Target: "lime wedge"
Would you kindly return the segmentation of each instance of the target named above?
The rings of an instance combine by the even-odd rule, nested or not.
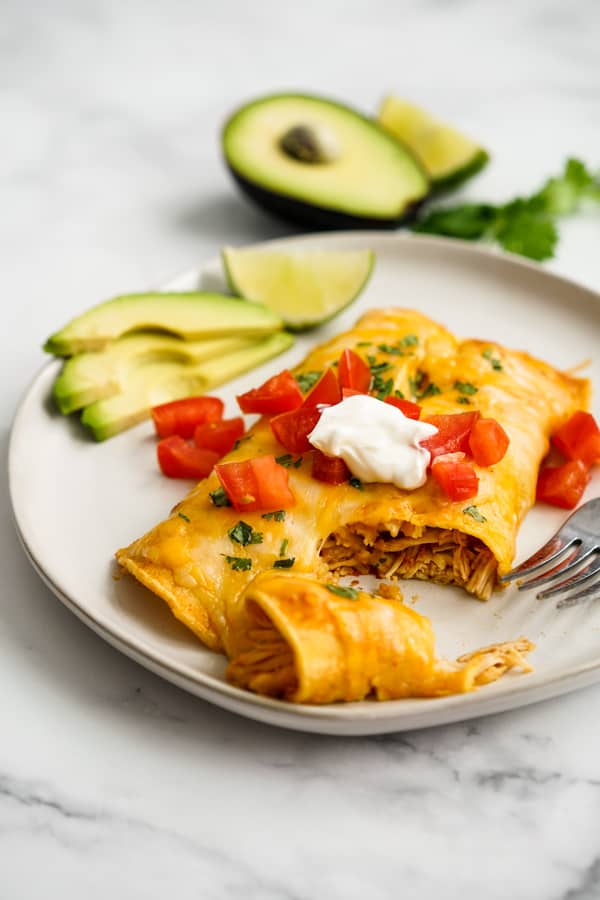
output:
[[[248,300],[258,300],[280,316],[289,329],[299,331],[314,327],[331,318],[356,299],[364,288],[372,272],[375,256],[372,250],[342,251],[313,250],[289,252],[257,250],[253,248],[236,248],[226,247],[222,251],[224,269],[231,291]]]
[[[421,162],[431,178],[434,188],[456,186],[475,174],[487,163],[489,156],[484,148],[455,129],[434,119],[424,110],[404,100],[394,96],[389,96],[384,99],[379,112],[378,120],[379,124],[409,149]]]

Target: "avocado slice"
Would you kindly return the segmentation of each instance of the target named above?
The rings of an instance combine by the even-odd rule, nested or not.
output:
[[[271,310],[258,304],[216,293],[191,292],[187,293],[155,293],[123,295],[104,302],[75,318],[47,340],[43,350],[58,356],[70,356],[82,352],[102,350],[109,342],[129,332],[145,330],[161,331],[189,340],[227,336],[262,336],[282,329],[281,319]]]
[[[255,338],[234,337],[218,338],[201,341],[184,341],[180,338],[164,334],[152,333],[133,333],[125,336],[111,343],[103,351],[82,353],[65,361],[62,369],[53,386],[53,397],[61,412],[66,415],[76,410],[119,393],[132,371],[138,366],[153,362],[174,362],[192,364],[227,354],[255,343]]]
[[[429,190],[429,181],[424,169],[409,151],[376,123],[350,108],[323,97],[294,94],[278,94],[260,98],[239,108],[226,122],[222,136],[222,146],[226,161],[236,181],[249,196],[269,211],[301,224],[322,228],[393,227],[413,214]]]
[[[85,408],[81,418],[82,423],[90,429],[98,442],[107,439],[147,418],[153,406],[183,397],[201,394],[221,384],[285,351],[293,344],[294,338],[288,332],[278,332],[235,351],[217,358],[192,365],[170,362],[153,362],[138,366],[129,375],[120,394],[95,402]]]

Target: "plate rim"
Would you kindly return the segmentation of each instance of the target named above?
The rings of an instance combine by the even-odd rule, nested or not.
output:
[[[434,700],[417,700],[422,705],[416,710],[407,709],[408,701],[362,702],[360,716],[352,715],[356,704],[299,705],[243,691],[205,672],[197,671],[191,676],[150,648],[134,642],[118,628],[89,612],[84,605],[55,582],[29,544],[19,519],[14,460],[21,418],[36,391],[59,362],[51,358],[39,368],[21,394],[11,423],[8,447],[8,484],[12,517],[19,540],[28,560],[43,582],[68,610],[112,646],[145,668],[191,694],[240,715],[271,725],[300,731],[342,736],[377,734],[432,727],[514,709],[567,693],[600,681],[600,659],[549,674],[539,684],[529,685],[527,679],[504,690],[494,690],[495,685],[487,686],[485,694],[479,692],[435,698],[435,707],[426,709]],[[377,230],[316,232],[272,239],[245,246],[270,248],[279,245],[341,241],[345,239],[396,242],[416,242],[471,255],[486,256],[509,266],[528,270],[550,282],[559,282],[564,288],[581,292],[589,301],[600,303],[600,293],[572,278],[546,270],[539,264],[491,247],[454,239]],[[170,283],[218,264],[219,257],[213,257],[160,282],[163,288]]]

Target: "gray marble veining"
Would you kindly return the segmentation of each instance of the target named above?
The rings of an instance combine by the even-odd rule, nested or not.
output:
[[[162,682],[106,646],[57,603],[28,566],[11,528],[4,477],[0,497],[1,602],[0,607],[0,900],[143,898],[279,900],[382,900],[399,897],[505,900],[589,900],[600,896],[600,689],[590,689],[544,704],[478,721],[399,736],[338,740],[275,730],[216,710]],[[2,303],[3,390],[0,401],[3,452],[17,396],[43,359],[38,346],[54,327],[84,306],[118,291],[139,289],[212,254],[224,242],[241,243],[291,232],[237,197],[220,162],[216,136],[224,114],[244,97],[289,86],[321,91],[372,109],[386,90],[395,89],[469,129],[494,150],[494,164],[465,191],[465,196],[503,197],[534,186],[570,153],[599,163],[600,7],[594,0],[511,2],[400,2],[240,3],[55,0],[30,4],[6,0],[0,18],[0,88],[2,120],[0,241],[5,287]],[[583,216],[566,223],[555,267],[600,289],[597,218]]]

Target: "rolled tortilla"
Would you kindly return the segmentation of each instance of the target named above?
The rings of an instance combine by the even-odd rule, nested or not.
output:
[[[335,363],[346,347],[364,357],[381,377],[382,390],[416,398],[423,408],[422,416],[478,409],[483,416],[496,418],[511,437],[506,456],[495,467],[478,468],[479,495],[467,504],[448,501],[431,478],[419,489],[407,492],[389,484],[331,485],[312,479],[310,452],[288,469],[290,486],[297,502],[282,521],[263,518],[259,512],[239,514],[230,507],[214,507],[209,494],[220,486],[215,473],[195,487],[166,520],[116,554],[120,564],[170,605],[172,612],[209,647],[237,658],[239,647],[233,637],[246,610],[245,590],[257,575],[271,571],[285,539],[295,575],[308,575],[322,582],[334,582],[341,576],[371,574],[381,579],[418,578],[460,586],[479,599],[487,599],[511,565],[519,523],[534,501],[538,468],[548,449],[550,436],[575,410],[589,405],[589,381],[561,372],[523,352],[507,350],[493,341],[459,340],[439,324],[412,310],[393,309],[369,312],[351,329],[312,351],[296,372],[318,372]],[[225,461],[236,461],[267,454],[284,453],[263,417]],[[241,518],[264,536],[262,542],[242,547],[233,544],[227,533]],[[247,557],[251,564],[246,571],[233,570],[226,557],[232,555]],[[386,695],[386,679],[372,686],[377,696]],[[410,609],[394,613],[406,624],[413,618]],[[379,640],[379,614],[374,614],[373,641]],[[365,600],[365,609],[382,609],[380,600]],[[472,384],[476,391],[464,395],[456,385]]]
[[[462,657],[454,665],[435,657],[433,629],[429,620],[394,597],[375,596],[361,591],[355,596],[340,596],[335,590],[306,576],[262,573],[244,591],[242,615],[239,625],[239,642],[227,671],[228,681],[248,690],[298,703],[320,704],[344,701],[358,701],[372,696],[378,700],[400,699],[410,697],[434,697],[471,691],[498,678],[511,668],[520,667],[524,672],[531,669],[524,657],[534,646],[525,638],[488,647]]]

